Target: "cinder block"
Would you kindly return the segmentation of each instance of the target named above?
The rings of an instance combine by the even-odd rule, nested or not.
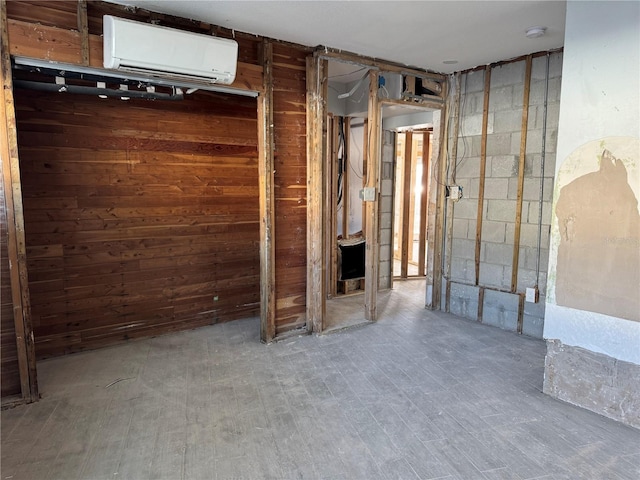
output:
[[[517,275],[517,287],[518,291],[524,292],[526,288],[530,288],[535,286],[537,281],[536,274],[535,270],[530,270],[519,267]]]
[[[507,198],[509,187],[509,178],[485,178],[484,198],[489,199],[503,199]]]
[[[477,225],[477,220],[473,219],[472,220],[468,220],[469,225],[468,228],[468,236],[467,238],[475,240]]]
[[[457,202],[455,208],[455,217],[465,219],[475,219],[477,216],[477,200],[472,199],[468,198],[463,198]]]
[[[485,290],[484,296],[483,313],[482,323],[492,325],[506,330],[513,331],[517,331],[517,325],[519,302],[519,295],[489,290]]]
[[[471,240],[465,239],[454,238],[452,242],[452,254],[454,258],[473,259],[475,258],[475,242]]]
[[[509,200],[487,200],[488,203],[486,219],[491,220],[511,222],[515,221],[515,212],[516,202]]]
[[[390,227],[392,224],[393,218],[391,213],[389,212],[385,212],[381,214],[380,220],[380,224],[381,228]]]
[[[393,195],[393,181],[390,179],[383,179],[381,182],[381,194],[384,196],[389,196]]]
[[[487,170],[491,173],[491,177],[495,178],[498,177],[518,177],[518,155],[496,155],[487,160],[487,167],[489,167],[489,162],[491,162],[491,168]]]
[[[395,132],[390,131],[386,130],[387,131],[383,131],[383,141],[385,145],[390,145],[395,146]]]
[[[540,153],[542,150],[542,130],[531,130],[527,132],[526,147],[526,153]]]
[[[383,162],[382,167],[382,173],[381,177],[383,180],[388,179],[393,179],[393,163],[391,162]]]
[[[509,155],[511,152],[511,148],[512,136],[513,134],[503,133],[501,134],[493,134],[487,136],[487,144],[486,148],[488,156]]]
[[[457,178],[479,178],[480,162],[480,157],[466,157],[458,161],[457,170],[456,174]]]
[[[537,224],[538,222],[539,206],[538,202],[530,202],[529,205],[528,223],[533,223]],[[552,209],[551,202],[543,202],[542,215],[542,224],[546,226],[550,226],[551,222],[551,211]]]
[[[484,93],[482,89],[480,92],[474,93],[470,93],[467,95],[462,95],[461,97],[460,112],[461,116],[471,115],[476,114],[482,114],[484,105]]]
[[[505,242],[506,222],[500,222],[485,220],[482,224],[482,240],[488,242],[501,243]]]
[[[514,105],[514,88],[510,85],[505,87],[495,88],[491,88],[489,98],[489,106],[488,111],[491,113],[513,109]],[[522,102],[522,97],[520,97],[519,102]]]
[[[379,251],[380,259],[382,260],[386,260],[391,258],[390,250],[391,250],[389,245],[381,245]]]
[[[497,86],[512,85],[524,83],[525,65],[525,61],[519,61],[517,62],[512,62],[493,67],[491,74],[491,86]]]
[[[520,231],[520,245],[526,247],[537,247],[538,228],[536,224],[522,223]]]
[[[542,56],[533,59],[532,64],[532,80],[544,80],[546,75],[546,56]],[[549,62],[549,77],[554,78],[561,77],[562,71],[562,52],[558,52],[550,55]]]
[[[544,319],[545,313],[546,301],[545,296],[539,294],[539,300],[537,303],[525,302],[524,305],[524,314],[542,319]]]
[[[479,184],[480,180],[478,176],[474,178],[469,178],[465,179],[467,184],[464,186],[463,193],[464,198],[477,200],[479,196]]]
[[[450,312],[456,315],[470,319],[477,320],[478,304],[478,297],[479,287],[458,284],[456,283],[452,283],[450,289]]]
[[[547,130],[547,135],[546,139],[545,150],[547,153],[551,152],[555,153],[556,152],[557,144],[557,137],[558,133],[557,130],[551,129],[553,130]]]
[[[482,127],[483,115],[481,114],[463,116],[460,125],[461,131],[464,136],[476,136],[482,134]],[[493,114],[489,114],[487,118],[487,133],[489,134],[493,133],[494,123]]]
[[[462,93],[481,92],[484,90],[484,70],[477,70],[465,74],[461,80]]]
[[[488,263],[506,266],[511,266],[513,259],[513,245],[506,243],[492,243],[482,241],[483,260]]]
[[[521,131],[522,113],[522,108],[497,112],[493,114],[493,132],[498,133]]]
[[[392,211],[392,206],[393,200],[392,196],[384,196],[381,198],[380,207],[381,211],[390,212]]]
[[[523,200],[536,201],[540,200],[540,186],[541,178],[524,178]],[[552,200],[553,190],[553,179],[549,178],[542,179],[543,185],[542,199],[549,202]]]
[[[454,238],[467,238],[468,226],[469,221],[466,219],[454,218],[453,223],[453,229],[452,233]]]
[[[528,336],[541,339],[543,338],[544,318],[541,318],[525,314],[523,316],[523,324],[522,333]]]
[[[503,271],[504,269],[502,265],[498,265],[490,264],[485,262],[481,262],[480,264],[479,281],[480,285],[496,287],[503,288]]]
[[[510,154],[519,156],[520,152],[520,148],[521,132],[513,132],[511,135],[511,139]]]
[[[466,132],[460,132],[460,136],[458,139],[458,153],[457,151],[458,160],[463,159],[470,157],[479,157],[481,153],[481,136],[467,136]]]
[[[518,187],[518,178],[516,177],[512,177],[507,180],[509,181],[507,197],[506,198],[510,200],[515,200],[517,199]]]
[[[451,265],[451,271],[450,275],[452,280],[455,280],[467,282],[474,281],[475,279],[475,265],[473,261],[460,258],[452,258]]]

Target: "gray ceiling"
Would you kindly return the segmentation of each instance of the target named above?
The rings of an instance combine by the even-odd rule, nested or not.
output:
[[[458,71],[535,52],[561,47],[564,41],[565,1],[453,1],[273,1],[163,0],[108,0],[117,3],[136,6],[154,11],[203,21],[241,31],[310,46],[322,45],[364,55],[443,73]],[[547,26],[547,35],[536,39],[525,38],[525,30],[532,26]]]

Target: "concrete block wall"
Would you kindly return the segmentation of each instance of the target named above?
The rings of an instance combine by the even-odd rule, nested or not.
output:
[[[521,333],[542,338],[552,200],[561,80],[562,52],[550,53],[546,122],[545,164],[542,170],[542,146],[547,56],[533,57],[530,84],[520,239],[518,255],[517,288],[512,293],[511,285],[518,190],[518,178],[526,65],[524,59],[491,67],[486,144],[486,157],[478,281],[476,285],[475,259],[481,156],[485,77],[484,69],[463,73],[460,78],[459,132],[454,139],[454,108],[450,117],[449,146],[457,141],[457,157],[448,159],[450,173],[455,162],[455,179],[451,174],[448,183],[463,186],[463,198],[453,205],[453,216],[446,219],[452,223],[452,236],[445,252],[450,269],[445,275],[450,283],[449,311],[476,320],[473,310],[478,301],[478,289],[485,289],[481,321],[510,330],[517,329],[519,317]],[[519,295],[538,284],[541,300],[536,304],[525,303],[523,311],[519,312]],[[538,249],[538,218],[542,204],[542,225],[540,247]],[[537,275],[538,254],[540,271]]]
[[[392,287],[393,249],[392,241],[393,239],[393,201],[394,163],[396,134],[391,131],[383,131],[382,140],[382,159],[380,183],[380,235],[379,240],[380,244],[379,261],[379,289],[388,289]]]

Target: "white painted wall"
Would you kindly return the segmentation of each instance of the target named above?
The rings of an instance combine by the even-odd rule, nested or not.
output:
[[[567,6],[561,99],[557,149],[556,182],[554,189],[554,210],[561,188],[577,177],[596,169],[597,165],[584,162],[571,164],[572,154],[589,143],[595,141],[614,142],[625,136],[627,145],[634,145],[640,137],[640,2],[592,2],[568,1]],[[557,218],[554,213],[549,264],[549,278],[544,335],[548,339],[557,339],[566,344],[580,347],[618,359],[640,364],[640,322],[570,308],[555,304],[555,278],[560,237]],[[631,152],[631,160],[627,159],[628,181],[637,197],[640,190],[640,168],[637,162],[637,152]],[[603,275],[615,276],[616,272],[602,272]]]

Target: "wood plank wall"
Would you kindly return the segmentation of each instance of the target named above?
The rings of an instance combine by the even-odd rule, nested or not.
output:
[[[9,272],[7,237],[7,218],[5,210],[5,199],[4,184],[0,181],[0,339],[0,365],[1,397],[20,394],[20,381],[17,354],[15,326],[13,316],[13,307],[11,291],[11,284]]]
[[[275,43],[273,49],[274,65],[273,69],[274,83],[273,99],[274,103],[275,175],[275,204],[276,288],[276,335],[305,326],[306,322],[306,226],[307,219],[306,196],[306,57],[309,52],[303,49]]]
[[[27,201],[32,211],[28,221],[34,236],[28,254],[32,296],[38,305],[40,299],[57,301],[56,309],[62,309],[62,300],[49,292],[55,282],[54,277],[58,277],[58,294],[64,292],[63,284],[73,285],[74,296],[65,301],[65,306],[71,302],[73,308],[102,309],[109,307],[117,316],[128,315],[128,321],[144,309],[143,305],[122,304],[122,299],[125,295],[124,282],[114,283],[117,275],[131,279],[136,275],[131,270],[133,264],[127,261],[110,267],[106,266],[91,271],[95,283],[94,288],[80,280],[78,271],[84,268],[80,258],[76,258],[71,272],[64,260],[72,247],[62,248],[49,245],[67,245],[55,242],[54,238],[75,236],[77,231],[86,239],[91,239],[95,230],[85,230],[77,222],[83,223],[88,228],[100,228],[99,222],[114,222],[113,217],[72,218],[65,207],[72,188],[84,188],[95,200],[112,186],[106,179],[112,176],[122,176],[123,162],[131,162],[133,150],[120,150],[116,156],[119,160],[113,166],[118,172],[107,172],[105,164],[91,173],[95,164],[101,164],[80,152],[125,145],[130,146],[132,141],[143,149],[156,142],[165,145],[154,151],[154,158],[173,158],[175,141],[184,131],[158,131],[154,133],[138,121],[128,126],[130,132],[123,135],[122,130],[127,130],[127,124],[118,121],[119,142],[109,144],[109,131],[115,127],[115,123],[105,123],[89,113],[93,111],[94,102],[102,108],[107,104],[93,100],[75,98],[61,102],[50,94],[22,92],[20,109],[21,159],[24,163],[23,174],[31,196]],[[274,41],[274,91],[275,170],[276,260],[276,335],[305,325],[306,210],[305,58],[312,49]],[[60,319],[61,312],[51,310],[47,302],[47,311],[36,306],[34,314],[38,344],[38,355],[42,357],[85,348],[85,343],[95,346],[120,341],[124,338],[151,334],[144,326],[124,328],[118,333],[105,331],[104,311],[100,317],[84,322],[82,327],[76,313],[57,326],[54,319],[47,327],[42,327],[42,316]],[[153,13],[142,9],[128,10],[121,6],[102,2],[88,1],[88,32],[99,36],[102,32],[102,14],[109,14],[141,21],[153,20],[163,25],[236,39],[239,45],[239,61],[261,67],[260,52],[261,38],[197,21]],[[8,18],[16,20],[73,30],[77,29],[77,2],[72,1],[12,1],[7,4]],[[108,261],[113,253],[122,256],[132,245],[131,241],[110,237],[106,243],[95,242],[80,255]],[[170,330],[202,323],[201,319],[192,318],[199,307],[181,306],[190,317],[181,318],[182,326],[170,321],[157,302],[147,299],[147,308],[156,308],[153,330],[157,327]],[[160,219],[155,211],[151,212],[153,221],[174,229],[182,228],[184,220],[196,213],[194,208],[179,208],[174,213],[180,211],[185,215]],[[116,185],[120,190],[136,188],[148,198],[148,190],[158,185],[148,172],[146,179],[139,177],[136,184],[120,183]],[[229,211],[229,215],[242,215],[257,214],[253,209],[257,204],[253,197],[255,188],[251,187],[250,201],[239,203],[239,211]],[[65,165],[62,170],[54,173],[44,165],[44,157],[72,164],[81,170],[76,174]],[[255,162],[255,143],[247,144],[240,140],[236,147],[252,147],[251,155],[245,150],[237,154],[245,157],[248,166]],[[99,296],[90,301],[88,296],[97,294],[96,285],[113,285],[112,297]],[[235,303],[248,305],[243,315],[255,314],[259,299],[252,296],[250,300]],[[69,101],[75,104],[88,121],[88,125],[79,125],[78,117],[69,111]],[[42,206],[48,195],[49,205],[62,216],[53,218],[42,208],[37,208],[38,202]],[[90,328],[91,324],[103,332],[94,334],[71,333],[74,328]],[[71,130],[76,137],[75,147],[70,148],[64,136]],[[38,183],[52,178],[45,175],[59,175],[55,185],[48,186]],[[107,108],[111,122],[118,118],[129,120],[129,115],[122,117]],[[121,224],[121,229],[138,228],[131,219]],[[161,117],[173,116],[175,108],[157,112]],[[47,223],[52,221],[65,222],[53,232]],[[252,135],[255,131],[255,99],[252,103]],[[171,198],[157,195],[165,210]],[[94,185],[76,185],[72,183],[92,183],[79,179],[90,175]],[[206,132],[199,130],[192,135],[201,141]],[[140,280],[148,284],[162,281],[155,276],[147,280]],[[57,152],[56,156],[48,157],[44,152],[47,148]],[[139,204],[129,207],[131,213],[141,210]],[[145,130],[148,138],[140,138],[138,130]],[[146,243],[145,248],[160,248],[160,245]],[[259,267],[257,257],[253,257],[257,276]],[[77,296],[85,291],[85,305]],[[131,321],[117,324],[122,327],[137,323]],[[240,110],[247,114],[247,104],[241,104]],[[220,303],[229,296],[218,295]],[[118,206],[118,214],[128,206]],[[247,140],[248,131],[239,135]],[[82,146],[78,144],[79,135],[83,137]],[[235,311],[229,317],[241,315],[239,311]],[[207,121],[216,122],[215,115]],[[202,300],[213,296],[203,294]],[[36,147],[38,142],[43,142],[40,149]],[[192,189],[203,188],[191,184]],[[144,263],[152,260],[136,259]],[[131,106],[137,102],[130,101],[127,105]],[[181,273],[176,271],[170,279]],[[114,208],[103,205],[98,208]],[[181,262],[193,263],[192,259]],[[161,267],[170,270],[170,265]],[[186,181],[182,176],[178,181]]]
[[[15,89],[32,312],[38,358],[107,345],[132,338],[188,328],[259,314],[259,225],[256,102],[253,98],[198,92],[179,102],[110,99]]]

